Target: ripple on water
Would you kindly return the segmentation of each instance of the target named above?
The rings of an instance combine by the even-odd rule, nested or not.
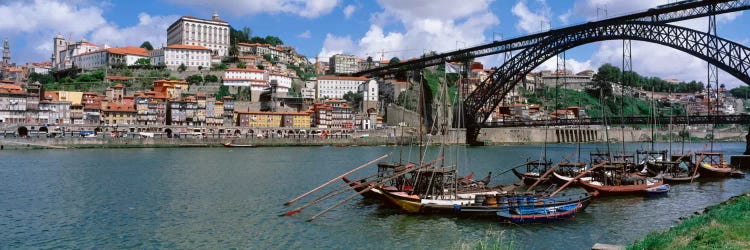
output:
[[[376,203],[364,202],[358,197],[311,222],[304,220],[336,202],[325,201],[291,217],[278,217],[280,213],[295,207],[282,207],[282,203],[353,167],[396,149],[388,147],[357,147],[353,148],[262,148],[255,150],[193,149],[18,151],[0,161],[0,226],[0,248],[110,248],[307,249],[459,248],[498,239],[522,249],[588,248],[595,243],[627,244],[653,230],[666,230],[681,218],[750,189],[749,179],[731,179],[673,186],[667,197],[657,198],[632,197],[595,199],[589,208],[574,219],[558,223],[517,226],[502,224],[494,219],[404,215],[394,209],[382,208]],[[539,154],[539,147],[524,146],[468,148],[472,170],[478,174],[503,168]],[[556,145],[549,154],[553,157],[563,156],[576,149],[574,145]],[[744,144],[719,144],[730,153],[744,152]],[[516,182],[514,176],[500,176],[495,182]],[[700,149],[703,144],[693,144],[688,149]],[[375,170],[367,170],[357,177],[369,175]],[[592,150],[597,145],[586,145],[583,150]]]

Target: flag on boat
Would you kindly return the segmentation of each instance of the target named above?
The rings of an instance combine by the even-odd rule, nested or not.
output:
[[[447,62],[445,62],[445,73],[460,73],[461,69],[461,66],[459,65],[455,65],[451,63]]]

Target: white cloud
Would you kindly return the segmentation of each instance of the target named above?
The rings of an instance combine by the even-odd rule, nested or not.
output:
[[[565,69],[574,73],[577,73],[582,71],[591,69],[596,70],[596,69],[593,65],[591,60],[582,61],[578,61],[574,59],[570,59],[566,58],[564,67]],[[546,61],[541,64],[536,70],[550,70],[554,71],[557,70],[557,57],[552,57]]]
[[[357,8],[353,5],[347,5],[343,10],[344,15],[346,19],[349,19],[355,11],[356,9]]]
[[[389,0],[377,0],[384,11],[371,14],[370,19],[370,29],[360,39],[351,39],[351,53],[363,57],[371,56],[377,60],[383,59],[387,60],[395,56],[403,59],[418,56],[428,51],[448,51],[456,49],[457,43],[461,47],[476,45],[486,42],[484,34],[489,28],[499,24],[499,18],[489,11],[492,0],[477,0],[470,4],[458,4],[453,0],[417,0],[411,1]],[[320,54],[328,54],[332,51],[341,51],[337,48],[327,46],[334,44],[326,42]]]
[[[323,48],[319,54],[320,60],[326,60],[331,56],[336,54],[353,53],[356,47],[353,41],[350,36],[342,37],[338,37],[329,33],[324,41]]]
[[[549,7],[546,4],[546,2],[542,1],[541,2],[544,6],[540,8],[535,12],[530,11],[525,1],[519,1],[512,9],[512,13],[519,18],[519,20],[516,26],[517,30],[526,32],[527,33],[536,33],[545,30],[549,29],[550,19],[548,18],[550,11]]]
[[[300,38],[308,39],[311,38],[311,31],[309,30],[307,30],[297,36]]]
[[[139,46],[143,41],[148,41],[156,48],[166,44],[166,30],[170,24],[179,18],[178,16],[153,16],[141,12],[138,16],[138,22],[135,26],[120,28],[112,24],[104,25],[94,30],[91,34],[91,41],[98,44],[107,44],[114,47],[131,46]]]
[[[266,0],[245,0],[241,1],[229,0],[170,0],[176,4],[190,5],[212,9],[216,9],[222,12],[226,12],[235,15],[250,15],[262,13],[284,13],[297,15],[308,18],[315,18],[330,13],[342,0],[276,0],[272,1]]]
[[[570,24],[570,17],[571,17],[573,13],[572,10],[568,10],[567,12],[559,16],[558,17],[560,21],[561,21],[563,25],[566,25]]]
[[[49,60],[52,50],[52,38],[59,33],[67,39],[79,40],[85,38],[99,45],[108,44],[114,46],[138,46],[144,41],[149,41],[156,47],[166,42],[166,27],[179,17],[173,16],[152,16],[145,13],[138,14],[138,23],[134,26],[120,27],[107,21],[102,14],[102,8],[107,8],[108,4],[93,5],[85,1],[35,0],[31,2],[24,2],[0,3],[0,33],[13,34],[17,43],[13,45],[15,51],[13,60],[17,62]],[[22,39],[25,43],[20,42]]]

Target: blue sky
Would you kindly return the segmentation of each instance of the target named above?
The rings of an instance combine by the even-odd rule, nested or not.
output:
[[[297,47],[299,52],[311,58],[320,55],[322,59],[336,53],[346,53],[388,59],[394,56],[405,58],[417,56],[428,50],[446,51],[488,42],[493,39],[507,38],[583,22],[597,18],[597,8],[603,18],[605,8],[609,16],[645,9],[670,2],[666,0],[578,0],[564,1],[542,0],[348,0],[246,0],[242,1],[220,0],[162,0],[140,1],[113,0],[108,1],[72,0],[1,0],[0,5],[0,36],[10,39],[13,58],[16,63],[35,62],[49,60],[53,37],[58,33],[76,40],[83,38],[95,43],[116,46],[138,45],[147,40],[157,47],[166,42],[166,27],[182,15],[210,18],[214,10],[235,28],[250,27],[256,36],[277,35],[287,44]],[[656,45],[634,42],[634,69],[642,74],[682,80],[705,80],[705,63],[681,52]],[[568,64],[574,71],[597,67],[606,62],[620,64],[620,41],[584,45],[567,52]],[[750,19],[743,13],[720,16],[719,35],[750,46],[750,35],[746,32]],[[704,30],[707,24],[704,18],[679,24],[687,27]],[[500,55],[478,59],[488,67],[501,63]],[[740,82],[724,73],[719,80],[731,86]],[[553,68],[555,63],[550,61],[539,68]],[[678,67],[671,63],[676,61],[684,62]]]

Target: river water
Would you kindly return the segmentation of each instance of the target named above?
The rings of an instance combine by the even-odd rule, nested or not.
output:
[[[448,216],[424,216],[406,215],[357,198],[308,223],[304,220],[336,202],[331,200],[291,217],[277,216],[290,208],[281,205],[286,201],[348,170],[388,152],[393,152],[391,159],[416,158],[417,149],[390,147],[288,147],[273,148],[112,149],[0,151],[0,249],[55,248],[79,248],[276,249],[438,249],[473,248],[477,244],[497,241],[522,249],[588,249],[595,243],[628,244],[651,231],[667,229],[694,212],[750,190],[749,179],[728,179],[720,181],[704,181],[674,186],[668,197],[658,198],[634,197],[595,199],[590,207],[574,219],[557,223],[516,226],[502,224],[492,218],[471,219]],[[483,178],[488,171],[500,171],[531,158],[539,158],[542,152],[541,145],[470,147],[454,147],[448,150],[449,159],[458,158],[462,171],[474,171],[476,180]],[[555,161],[576,151],[576,145],[549,145],[547,155]],[[743,153],[745,143],[719,143],[713,147],[730,155]],[[511,173],[494,179],[492,183],[508,183],[517,181]],[[590,144],[582,146],[583,155],[603,145]],[[688,144],[685,149],[702,149],[705,144]],[[628,144],[629,149],[644,148],[642,144]],[[375,173],[375,169],[369,169],[354,177]]]

